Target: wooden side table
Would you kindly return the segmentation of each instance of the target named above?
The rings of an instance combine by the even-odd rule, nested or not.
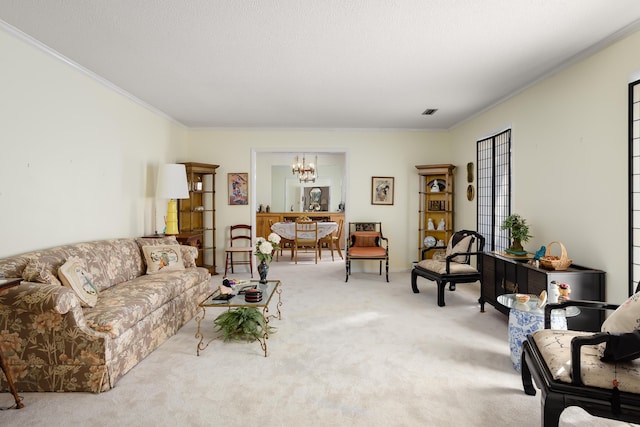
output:
[[[14,397],[16,404],[16,409],[20,409],[24,407],[20,397],[18,395],[11,376],[7,362],[1,350],[0,352],[0,364],[1,368],[4,373],[8,383],[10,389]],[[20,278],[0,278],[0,290],[7,289],[16,286],[20,284],[22,279]]]

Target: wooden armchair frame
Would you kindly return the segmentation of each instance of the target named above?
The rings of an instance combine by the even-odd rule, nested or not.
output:
[[[473,283],[482,279],[482,269],[481,258],[477,256],[483,252],[485,242],[485,238],[477,232],[469,230],[462,230],[455,233],[452,239],[457,235],[464,237],[469,235],[473,236],[470,248],[473,248],[475,243],[476,250],[471,250],[464,252],[458,252],[451,254],[444,259],[444,271],[440,272],[424,268],[419,264],[414,267],[411,272],[411,286],[414,293],[419,293],[417,285],[417,277],[419,276],[436,282],[438,295],[437,298],[437,304],[441,307],[445,306],[445,300],[444,296],[445,286],[449,282],[449,290],[454,291],[457,283]],[[471,256],[476,256],[477,261],[477,269],[469,268],[464,268],[462,272],[455,271],[461,265],[470,266]],[[458,263],[453,261],[454,258],[461,255],[466,256],[466,263]],[[431,249],[446,249],[446,247],[435,247]],[[422,250],[423,259],[427,250]]]
[[[349,222],[349,234],[347,242],[345,258],[346,277],[345,282],[347,282],[351,273],[351,260],[379,260],[380,265],[378,274],[382,275],[382,263],[385,262],[386,277],[386,281],[389,282],[389,246],[388,239],[383,236],[382,231],[382,227],[380,222]]]
[[[555,380],[545,360],[532,335],[529,335],[523,345],[521,368],[522,383],[525,393],[532,396],[536,394],[533,382],[541,389],[542,426],[553,427],[558,426],[560,416],[563,410],[569,406],[579,406],[592,415],[607,418],[636,423],[640,422],[640,395],[626,392],[619,392],[619,405],[612,406],[612,390],[583,385],[581,374],[581,354],[580,350],[583,345],[590,345],[606,342],[610,339],[611,335],[604,333],[595,333],[591,335],[574,337],[571,341],[571,384]],[[545,329],[550,327],[552,310],[573,306],[577,306],[581,309],[614,310],[619,306],[602,302],[573,300],[556,304],[546,304],[545,309]]]

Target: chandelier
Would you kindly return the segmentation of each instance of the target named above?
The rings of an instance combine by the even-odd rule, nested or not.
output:
[[[316,182],[317,175],[317,171],[316,167],[317,163],[317,155],[315,158],[315,163],[306,163],[305,155],[303,153],[302,160],[301,164],[299,160],[299,156],[296,156],[295,162],[292,166],[292,171],[293,175],[297,175],[300,183]]]

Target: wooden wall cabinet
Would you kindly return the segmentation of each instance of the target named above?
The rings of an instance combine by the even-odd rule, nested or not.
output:
[[[256,237],[263,237],[266,239],[271,232],[272,232],[270,228],[271,224],[282,221],[282,214],[278,213],[256,213]]]
[[[422,165],[416,166],[420,179],[419,194],[420,198],[419,205],[418,252],[418,260],[432,258],[434,251],[424,242],[427,237],[433,238],[434,242],[442,241],[446,245],[454,231],[454,177],[453,172],[456,166],[449,164],[440,164],[436,165]],[[430,224],[433,224],[433,230],[430,229]],[[444,226],[439,229],[440,224]]]
[[[198,247],[198,257],[196,261],[197,265],[207,268],[212,274],[216,275],[216,249],[215,245],[216,237],[215,208],[215,176],[218,165],[189,162],[185,164],[189,189],[189,198],[178,200],[178,221],[179,233],[176,237],[178,241]]]
[[[487,302],[503,313],[508,314],[509,309],[497,302],[497,297],[502,294],[513,293],[522,293],[538,295],[545,289],[552,280],[558,283],[568,283],[571,287],[570,299],[583,300],[605,301],[605,272],[573,264],[567,270],[561,271],[548,270],[530,265],[525,261],[504,257],[494,253],[484,253],[482,257],[482,274],[480,303],[482,307]],[[567,318],[570,329],[598,332],[606,314],[602,311],[584,309],[579,316]]]

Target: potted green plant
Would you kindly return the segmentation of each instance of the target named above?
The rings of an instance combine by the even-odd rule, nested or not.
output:
[[[510,214],[503,222],[501,226],[501,230],[509,230],[510,236],[512,240],[511,246],[505,251],[518,255],[527,254],[522,245],[522,244],[527,242],[533,236],[529,234],[529,226],[524,218],[517,214]]]
[[[267,324],[262,314],[256,308],[250,307],[241,307],[229,310],[219,315],[214,321],[217,329],[222,332],[224,342],[235,340],[247,341],[260,340],[265,334],[265,332],[272,333],[275,329]]]

